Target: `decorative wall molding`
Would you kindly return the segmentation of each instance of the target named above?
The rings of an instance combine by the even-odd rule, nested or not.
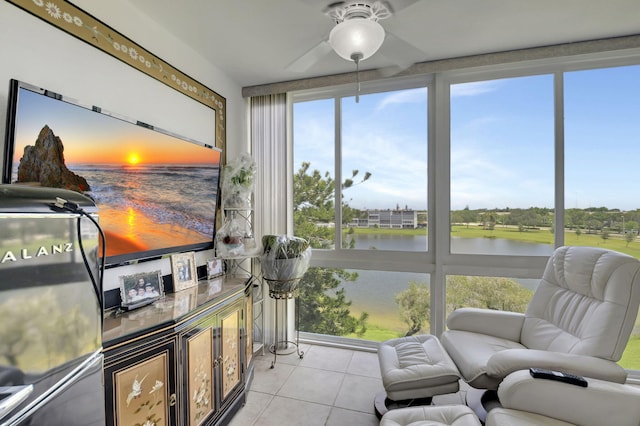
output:
[[[63,31],[93,46],[187,96],[215,110],[216,114],[216,147],[224,149],[226,141],[226,99],[214,91],[188,76],[99,20],[67,1],[63,0],[5,0]]]

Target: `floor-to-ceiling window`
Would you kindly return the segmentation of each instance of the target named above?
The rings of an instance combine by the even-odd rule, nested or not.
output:
[[[428,172],[427,149],[428,89],[423,81],[405,86],[391,85],[375,93],[361,93],[357,102],[352,88],[296,98],[293,105],[294,201],[294,234],[309,239],[316,250],[314,256],[332,267],[313,267],[300,284],[300,331],[378,341],[403,335],[429,331],[429,273],[423,268],[404,268],[400,262],[390,266],[390,258],[421,263],[428,249],[427,220]],[[347,261],[348,267],[343,267],[330,259]]]
[[[640,152],[640,105],[640,66],[586,61],[563,65],[553,64],[518,67],[446,72],[430,76],[429,84],[399,88],[387,87],[362,94],[357,104],[349,88],[293,95],[294,234],[311,238],[315,248],[312,274],[305,286],[302,331],[375,341],[418,332],[442,332],[445,315],[460,306],[524,311],[551,251],[558,245],[597,245],[640,257],[640,201],[637,196],[636,158]],[[620,365],[640,371],[640,325],[636,328]]]
[[[554,248],[553,222],[554,202],[554,74],[523,76],[456,82],[449,85],[450,125],[450,217],[449,243],[451,254],[506,256],[549,256]],[[524,312],[537,285],[537,281],[512,274],[507,276],[480,275],[481,271],[473,271],[474,275],[448,274],[445,279],[446,299],[445,316],[460,307],[473,307]],[[465,265],[465,260],[453,257],[453,263],[459,268]],[[504,273],[497,264],[492,274]]]
[[[638,237],[640,218],[640,127],[640,65],[604,68],[575,71],[564,73],[565,182],[565,244],[595,246],[616,250],[640,258],[640,241]],[[640,370],[640,315],[620,364],[625,367]]]

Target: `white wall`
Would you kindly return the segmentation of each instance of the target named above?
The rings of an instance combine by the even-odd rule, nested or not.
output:
[[[0,2],[0,133],[4,142],[9,79],[15,78],[100,107],[211,145],[215,145],[214,124],[214,111],[82,41],[60,30],[7,2]],[[143,16],[125,0],[96,1],[92,0],[76,0],[75,4],[178,69],[226,98],[227,158],[232,158],[247,148],[246,103],[241,96],[241,87],[221,71],[153,22]],[[117,275],[130,272],[137,266],[129,266],[124,271],[108,270],[104,289],[118,288]],[[163,259],[161,267],[164,273],[170,273],[168,262]],[[203,265],[204,257],[197,262]]]

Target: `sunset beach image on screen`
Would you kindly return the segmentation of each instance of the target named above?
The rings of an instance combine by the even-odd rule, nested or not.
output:
[[[21,88],[16,113],[11,182],[17,182],[18,168],[26,146],[34,146],[45,125],[59,138],[64,148],[64,162],[69,170],[85,179],[90,187],[85,193],[95,201],[99,210],[99,220],[106,236],[106,256],[111,259],[123,260],[128,257],[142,257],[168,251],[172,248],[190,248],[213,243],[220,163],[220,150],[166,133],[153,130],[150,126],[136,124]]]

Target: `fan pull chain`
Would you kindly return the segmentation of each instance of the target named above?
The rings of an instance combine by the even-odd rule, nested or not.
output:
[[[357,89],[355,99],[356,103],[359,103],[360,86],[359,69],[359,65],[360,59],[364,56],[360,53],[355,53],[351,55],[351,59],[355,62],[356,66],[356,75]]]
[[[359,62],[360,61],[356,62],[356,73],[357,87],[356,98],[355,96],[356,103],[359,103],[360,84],[359,73]]]

